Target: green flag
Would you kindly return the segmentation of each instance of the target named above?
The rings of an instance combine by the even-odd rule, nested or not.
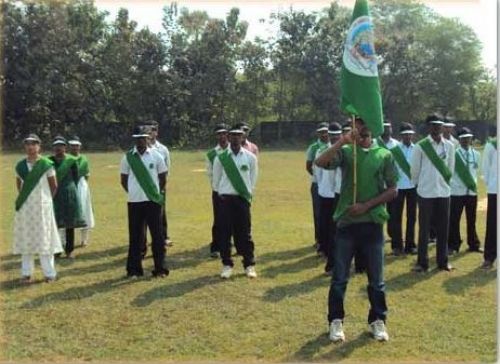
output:
[[[372,20],[369,14],[368,4],[367,0],[356,0],[351,23],[347,36],[344,48],[342,69],[341,74],[341,108],[345,113],[358,116],[362,118],[367,126],[371,131],[374,139],[383,133],[383,120],[382,105],[376,55],[374,45],[374,36]]]

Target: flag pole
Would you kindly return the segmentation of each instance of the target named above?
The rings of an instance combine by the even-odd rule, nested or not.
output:
[[[356,145],[357,141],[355,136],[352,140],[353,142],[353,204],[356,204],[357,188],[357,150]],[[352,115],[352,133],[354,132],[356,127],[355,124],[355,117],[356,116]],[[354,135],[357,135],[357,133],[354,133]]]

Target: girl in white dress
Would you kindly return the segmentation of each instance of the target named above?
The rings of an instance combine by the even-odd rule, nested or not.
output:
[[[16,200],[16,209],[14,225],[13,254],[21,254],[22,259],[21,270],[23,283],[31,283],[33,277],[35,254],[39,255],[41,266],[46,282],[51,282],[55,280],[57,275],[54,262],[54,255],[63,251],[55,219],[52,200],[57,188],[57,183],[53,163],[40,155],[40,138],[35,134],[30,134],[24,141],[24,146],[27,157],[16,164],[16,181],[19,194]]]
[[[88,161],[86,157],[80,153],[82,144],[78,136],[73,136],[68,142],[70,149],[70,154],[76,157],[78,161],[79,178],[78,187],[77,185],[82,208],[82,216],[86,223],[86,227],[81,229],[81,238],[80,243],[82,247],[88,246],[90,231],[95,227],[95,221],[93,211],[91,196],[88,180],[90,174]]]

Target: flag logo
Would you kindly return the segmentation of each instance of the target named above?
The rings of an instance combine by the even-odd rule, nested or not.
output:
[[[348,31],[343,56],[343,61],[346,68],[351,72],[359,76],[378,77],[377,62],[374,44],[374,34],[373,27],[370,16],[360,16],[353,21]]]

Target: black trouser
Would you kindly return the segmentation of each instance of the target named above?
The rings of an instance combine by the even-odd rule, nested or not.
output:
[[[151,201],[146,202],[128,203],[129,237],[129,248],[127,262],[127,275],[143,275],[142,261],[141,256],[141,250],[144,240],[144,225],[148,225],[152,238],[152,248],[154,264],[154,269],[153,274],[167,273],[167,269],[164,265],[164,261],[166,254],[164,247],[164,239],[161,226],[161,206]]]
[[[254,257],[254,244],[250,236],[251,223],[250,208],[250,203],[240,196],[228,195],[220,195],[220,207],[218,213],[219,218],[217,220],[218,225],[217,238],[223,265],[232,267],[234,265],[231,256],[231,235],[233,237],[237,251],[243,256],[243,264],[244,268],[255,264]]]
[[[212,233],[212,241],[210,244],[210,251],[211,253],[215,252],[219,252],[219,246],[217,238],[217,233],[218,225],[217,218],[219,213],[218,212],[220,208],[220,199],[218,194],[216,191],[212,191],[212,196],[213,218],[213,222],[211,231]]]
[[[68,255],[72,253],[74,249],[75,234],[74,229],[75,228],[66,228],[65,231],[66,240],[65,251],[66,255]]]
[[[419,234],[417,263],[422,267],[427,269],[429,267],[428,254],[428,246],[431,221],[431,217],[435,220],[435,224],[437,240],[436,245],[436,258],[438,267],[443,268],[447,266],[448,262],[448,240],[449,220],[450,198],[423,198],[418,195]]]
[[[450,223],[449,228],[448,249],[459,251],[462,242],[460,232],[460,222],[462,213],[465,207],[467,229],[467,243],[470,250],[478,250],[480,243],[476,230],[476,220],[477,200],[477,196],[451,196],[450,209]]]
[[[393,222],[394,224],[393,217],[393,212],[395,208],[394,203],[394,201],[391,201],[386,203],[386,209],[389,215],[389,220],[388,218],[387,224],[386,231],[387,229],[387,234],[391,240],[392,243],[393,233]]]
[[[168,237],[168,232],[167,230],[168,226],[166,218],[166,213],[165,206],[162,206],[161,215],[161,230],[163,238],[164,244],[164,249],[166,252],[166,240]],[[147,224],[145,221],[143,229],[143,242],[141,248],[141,253],[144,257],[147,253]]]
[[[391,244],[392,250],[403,250],[402,229],[402,219],[405,202],[406,200],[406,219],[405,242],[404,252],[409,253],[412,249],[416,248],[415,239],[415,229],[417,205],[417,197],[416,188],[409,189],[399,189],[397,196],[392,202],[393,207],[391,211],[391,217],[389,221],[391,223],[392,237]]]
[[[485,237],[484,254],[484,261],[494,262],[497,257],[497,194],[488,194],[487,207],[486,233]]]
[[[161,217],[161,222],[162,232],[165,240],[169,239],[168,230],[168,226],[166,210],[166,202],[165,205],[162,206]]]
[[[326,198],[320,196],[319,219],[319,240],[318,238],[319,246],[318,251],[321,251],[327,258],[327,267],[330,268],[332,267],[333,257],[333,251],[334,241],[336,230],[336,224],[333,219],[333,216],[338,200],[337,198]]]
[[[318,184],[316,183],[311,183],[310,191],[312,200],[313,212],[314,232],[315,242],[318,243],[319,235],[319,203]]]

